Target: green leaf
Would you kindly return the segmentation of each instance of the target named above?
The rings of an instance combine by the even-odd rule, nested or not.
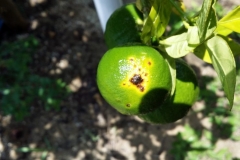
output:
[[[196,48],[195,47],[194,53],[196,56],[206,62],[211,64],[212,62],[208,52],[204,43],[200,45]]]
[[[164,56],[165,60],[168,64],[170,71],[172,82],[172,86],[170,95],[173,95],[175,93],[176,81],[176,66],[175,59],[166,54],[165,55],[163,51],[162,55]]]
[[[199,35],[201,43],[202,42],[210,36],[211,36],[216,28],[217,24],[217,20],[216,13],[214,7],[216,0],[204,0],[199,16],[196,22],[196,24],[199,30]]]
[[[194,46],[189,46],[188,43],[187,39],[188,37],[188,33],[184,33],[179,35],[173,36],[172,36],[159,42],[161,46],[162,45],[163,45],[166,51],[170,57],[175,58],[179,58],[184,56],[188,54],[188,53],[192,53],[195,48]]]
[[[203,44],[199,45],[194,51],[194,54],[199,58],[206,62],[211,64],[212,62],[209,54],[207,49],[206,48],[205,44]],[[227,42],[234,56],[240,56],[240,44],[235,41],[232,39],[228,37],[223,36],[219,36],[221,37]]]
[[[240,6],[239,6],[230,12],[219,21],[218,24],[219,27],[217,28],[216,33],[220,34],[225,31],[226,30],[229,30],[240,33]],[[223,29],[225,28],[225,30]]]
[[[231,109],[233,105],[235,88],[236,82],[236,67],[235,60],[233,56],[232,52],[226,41],[222,38],[218,36],[215,36],[207,41],[206,44],[207,49],[210,55],[212,62],[213,65],[223,86],[223,88],[227,98],[228,98],[230,105],[230,109]]]
[[[139,10],[143,13],[144,17],[148,16],[149,13],[152,5],[153,4],[153,0],[136,0],[136,5]]]
[[[160,38],[165,31],[169,21],[171,13],[171,2],[170,4],[169,0],[164,0],[158,1],[160,0],[156,0],[153,2],[153,6],[152,6],[148,17],[144,21],[144,25],[142,31],[142,36],[141,34],[142,41],[146,44],[151,44],[151,42]]]
[[[192,46],[196,46],[195,47],[199,45],[200,43],[200,39],[198,33],[198,29],[195,25],[194,27],[191,27],[188,29],[187,38],[188,45]]]
[[[223,36],[219,36],[221,37],[227,42],[234,56],[240,56],[240,44],[235,41],[232,39],[228,37]]]
[[[233,31],[218,24],[217,29],[216,27],[215,33],[221,35],[226,36],[232,33]]]

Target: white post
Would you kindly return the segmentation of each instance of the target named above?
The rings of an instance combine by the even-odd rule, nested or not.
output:
[[[94,0],[94,2],[98,15],[101,25],[103,32],[105,31],[106,23],[111,14],[118,8],[123,5],[122,0]]]

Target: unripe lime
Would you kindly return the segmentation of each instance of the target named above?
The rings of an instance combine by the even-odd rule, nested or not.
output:
[[[193,104],[196,100],[198,96],[199,92],[199,89],[197,79],[195,74],[193,70],[183,61],[177,60],[176,63],[176,87],[175,92],[173,96],[169,96],[167,100],[155,110],[152,112],[146,114],[140,115],[139,116],[139,117],[147,122],[152,123],[161,123],[161,124],[174,122],[182,118],[186,115]]]
[[[126,46],[124,47],[118,47],[108,50],[102,58],[98,66],[97,75],[97,81],[98,87],[101,93],[104,98],[108,103],[122,114],[133,115],[147,113],[153,110],[157,107],[162,104],[168,95],[172,85],[171,81],[171,77],[168,65],[165,60],[160,53],[156,50],[150,47],[146,46]]]
[[[143,23],[142,17],[143,17],[142,13],[138,10],[134,3],[131,3],[121,7],[114,12],[107,21],[106,28],[104,35],[105,41],[109,49],[118,46],[124,45],[128,43],[130,43],[141,42],[140,33],[141,27]]]

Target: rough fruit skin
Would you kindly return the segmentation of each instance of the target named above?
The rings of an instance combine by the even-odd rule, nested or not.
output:
[[[131,3],[121,7],[115,11],[114,12],[107,21],[106,28],[104,35],[105,40],[106,44],[109,49],[114,47],[117,46],[126,45],[124,44],[130,43],[141,42],[140,33],[140,26],[142,25],[143,21],[142,14],[136,7],[134,3]]]
[[[196,76],[194,72],[185,62],[181,60],[177,60],[176,63],[176,87],[174,95],[171,97],[169,96],[167,100],[155,110],[152,112],[146,114],[140,115],[139,116],[139,117],[147,122],[151,123],[160,124],[171,123],[176,121],[182,118],[186,115],[193,104],[196,100],[199,94],[199,90],[198,83]]]
[[[97,71],[97,82],[100,92],[104,98],[108,103],[122,114],[131,115],[136,115],[150,112],[163,103],[168,95],[171,88],[171,77],[168,65],[164,59],[158,51],[150,47],[146,46],[127,46],[123,47],[116,47],[107,51],[100,61]]]

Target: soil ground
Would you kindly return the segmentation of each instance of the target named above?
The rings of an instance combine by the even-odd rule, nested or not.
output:
[[[165,125],[150,125],[133,116],[125,116],[120,114],[107,104],[102,98],[97,88],[95,78],[97,65],[102,55],[106,52],[107,48],[104,42],[103,35],[93,1],[89,0],[76,0],[72,1],[60,0],[31,0],[28,2],[21,0],[19,3],[23,10],[24,16],[32,23],[32,29],[26,32],[16,34],[8,33],[1,33],[2,41],[8,41],[25,37],[31,34],[37,37],[40,40],[41,48],[34,54],[32,71],[41,75],[56,76],[61,78],[68,83],[74,92],[66,99],[62,102],[60,111],[46,111],[42,108],[33,106],[32,114],[22,122],[17,122],[9,116],[0,116],[0,160],[37,160],[41,158],[42,152],[19,153],[15,150],[20,147],[42,148],[48,150],[48,155],[47,160],[102,160],[106,159],[113,160],[134,159],[138,160],[173,159],[170,149],[177,134],[183,130],[183,125],[188,124],[195,128],[209,127],[209,123],[206,118],[194,112],[204,105],[204,101],[199,99],[186,117],[174,123]],[[200,61],[195,57],[190,55],[186,59],[194,63],[190,63],[198,74],[198,76],[217,76],[211,66]],[[228,140],[222,141],[219,140],[219,147],[230,147],[234,156],[240,158],[240,153],[236,150],[240,147],[240,143],[234,143]],[[231,6],[234,1],[221,1],[226,5]],[[191,1],[186,0],[186,4],[190,5]]]

